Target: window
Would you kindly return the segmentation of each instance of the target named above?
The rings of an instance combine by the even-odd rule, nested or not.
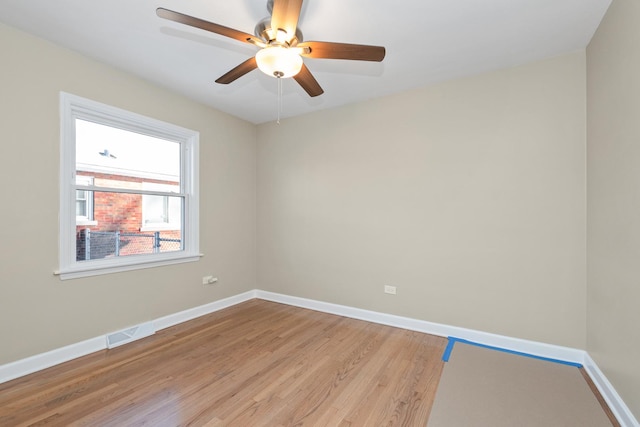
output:
[[[199,133],[61,92],[61,182],[60,207],[60,277],[64,279],[199,260],[198,237],[198,205],[197,178],[198,134]]]
[[[82,190],[76,190],[76,225],[98,225],[94,220],[93,211],[93,192]],[[89,186],[93,185],[93,178],[89,176],[76,175],[76,184],[79,186]]]
[[[162,230],[172,230],[179,229],[181,220],[181,206],[179,198],[167,196],[149,195],[142,195],[142,222],[141,231]],[[177,186],[155,183],[143,182],[143,189],[155,191],[177,192]]]

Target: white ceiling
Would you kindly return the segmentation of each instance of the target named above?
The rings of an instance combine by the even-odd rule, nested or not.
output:
[[[305,58],[305,62],[325,91],[323,95],[312,99],[291,79],[284,80],[283,117],[289,117],[403,91],[446,80],[525,63],[586,48],[612,0],[306,0],[303,5],[299,25],[305,40],[329,41],[386,46],[387,55],[382,63]],[[254,54],[258,48],[225,37],[158,18],[154,12],[157,7],[167,8],[252,34],[256,23],[268,14],[264,0],[0,0],[0,21],[124,70],[252,123],[261,123],[276,120],[277,80],[255,70],[229,85],[217,85],[214,80]]]

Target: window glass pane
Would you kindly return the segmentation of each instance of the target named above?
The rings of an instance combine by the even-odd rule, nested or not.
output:
[[[143,202],[144,222],[145,224],[154,223],[163,223],[168,222],[168,218],[166,206],[166,196],[161,196],[143,195]]]
[[[76,216],[80,216],[85,217],[87,216],[86,203],[86,201],[82,200],[77,200],[76,203]]]
[[[142,189],[143,183],[148,182],[154,182],[172,184],[166,191],[180,192],[180,143],[144,135],[82,120],[76,118],[76,174],[83,174],[91,173],[93,179],[93,185],[100,187],[107,187],[123,189]]]
[[[127,193],[94,192],[94,216],[97,222],[96,226],[76,226],[76,260],[80,261],[165,252],[179,251],[183,249],[182,230],[182,219],[180,214],[175,222],[164,222],[158,225],[155,229],[147,230],[142,227],[142,219],[143,197],[168,198],[168,206],[178,205],[182,213],[183,198],[179,196],[172,197],[160,196],[151,196]]]

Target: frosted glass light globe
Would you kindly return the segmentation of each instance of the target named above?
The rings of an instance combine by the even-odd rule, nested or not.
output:
[[[264,48],[257,52],[256,57],[257,64],[259,69],[266,74],[273,77],[277,77],[286,78],[294,76],[301,70],[303,63],[302,57],[295,50],[280,46],[273,46]]]

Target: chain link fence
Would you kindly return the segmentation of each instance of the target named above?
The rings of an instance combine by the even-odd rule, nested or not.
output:
[[[76,243],[76,259],[79,261],[131,255],[156,253],[182,250],[182,240],[173,236],[163,236],[161,232],[157,231],[152,233],[133,233],[101,231],[93,231],[89,229],[83,229],[77,234]]]

